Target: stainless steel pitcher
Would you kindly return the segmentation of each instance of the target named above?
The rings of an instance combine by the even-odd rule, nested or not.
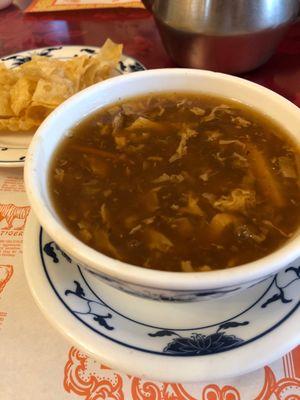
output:
[[[171,58],[180,66],[207,69],[231,73],[241,73],[255,68],[264,63],[271,56],[283,35],[291,23],[296,19],[299,9],[299,0],[142,0],[148,9],[152,11],[164,45]]]

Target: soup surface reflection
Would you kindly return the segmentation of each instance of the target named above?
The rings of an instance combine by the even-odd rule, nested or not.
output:
[[[67,228],[83,242],[107,255],[131,264],[159,270],[191,272],[228,268],[258,259],[272,252],[289,239],[299,226],[300,206],[299,186],[300,182],[300,156],[298,147],[292,143],[283,129],[265,116],[256,111],[237,102],[213,96],[187,93],[165,93],[133,98],[109,106],[94,113],[72,129],[54,155],[49,175],[49,187],[55,209]]]

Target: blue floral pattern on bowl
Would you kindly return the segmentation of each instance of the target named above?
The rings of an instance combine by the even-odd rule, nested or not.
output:
[[[274,330],[296,312],[300,303],[300,266],[296,265],[290,266],[281,272],[259,284],[258,288],[252,288],[254,294],[248,304],[233,312],[231,316],[223,320],[216,320],[209,324],[200,323],[196,326],[174,327],[174,325],[157,326],[152,323],[147,323],[124,313],[111,303],[104,290],[105,285],[82,268],[58,247],[41,227],[39,239],[40,261],[47,279],[58,299],[67,310],[71,314],[87,328],[112,341],[126,347],[148,353],[164,356],[188,357],[205,356],[232,350],[257,340]],[[212,307],[207,303],[200,303],[204,307]],[[213,300],[223,302],[225,300]],[[268,312],[268,318],[264,317]],[[134,331],[132,335],[127,334]],[[271,312],[276,309],[275,313]]]
[[[193,291],[159,289],[130,283],[114,278],[105,275],[82,266],[80,267],[86,269],[87,273],[94,275],[99,280],[107,283],[117,289],[142,298],[160,301],[177,302],[190,302],[218,298],[238,291],[242,288],[239,286],[235,286],[222,289]]]

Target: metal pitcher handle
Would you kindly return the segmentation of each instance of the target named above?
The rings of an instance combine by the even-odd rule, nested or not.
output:
[[[143,3],[147,9],[151,12],[152,12],[152,8],[154,0],[142,0]]]

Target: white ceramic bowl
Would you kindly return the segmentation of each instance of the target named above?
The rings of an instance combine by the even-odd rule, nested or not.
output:
[[[50,200],[47,179],[50,160],[57,146],[75,124],[94,111],[108,104],[134,96],[152,92],[185,91],[197,93],[208,93],[237,100],[250,106],[269,116],[286,128],[292,138],[300,144],[300,110],[290,102],[277,94],[263,87],[240,78],[214,72],[188,69],[162,69],[145,71],[113,78],[92,86],[75,95],[60,106],[45,120],[36,133],[28,151],[25,166],[25,184],[30,203],[40,223],[61,248],[89,271],[112,286],[133,294],[154,299],[172,301],[190,301],[221,296],[246,288],[274,274],[300,257],[300,237],[299,232],[283,246],[271,254],[256,261],[229,269],[195,273],[176,273],[150,270],[130,265],[116,260],[102,254],[84,244],[70,233],[56,214]]]

